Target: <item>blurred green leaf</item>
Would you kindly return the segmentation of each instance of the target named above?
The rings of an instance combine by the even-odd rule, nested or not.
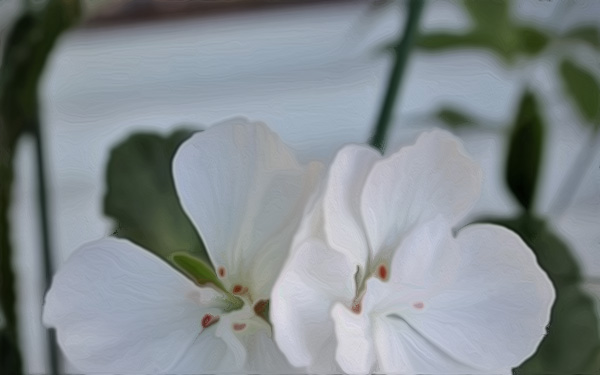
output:
[[[599,31],[596,26],[582,26],[568,31],[564,36],[566,38],[580,41],[584,42],[597,49],[600,49],[600,40]]]
[[[577,107],[587,121],[593,125],[597,129],[600,125],[600,89],[598,81],[593,75],[581,67],[566,58],[561,63],[560,68],[560,72],[566,92],[572,97]]]
[[[508,2],[503,0],[465,0],[464,5],[473,22],[473,26],[470,31],[463,33],[445,33],[437,32],[422,35],[417,43],[419,47],[426,50],[436,51],[460,48],[472,48],[485,49],[493,53],[507,63],[513,63],[517,54],[523,54],[529,56],[534,56],[540,53],[548,44],[550,37],[545,32],[529,26],[515,25],[510,19],[508,9]]]
[[[171,254],[169,258],[175,265],[199,285],[211,284],[223,291],[227,292],[224,286],[221,282],[211,266],[203,261],[188,253],[184,252],[176,252]]]
[[[149,133],[135,134],[114,148],[111,152],[107,170],[107,190],[104,200],[104,213],[117,222],[116,235],[130,240],[166,259],[176,251],[186,251],[211,264],[200,238],[181,206],[175,188],[171,171],[172,158],[178,146],[192,134],[192,130],[177,130],[167,137]]]
[[[479,26],[492,29],[493,28],[502,27],[509,23],[508,14],[508,1],[504,0],[487,0],[483,1],[479,0],[465,0],[464,3],[465,8],[468,12],[475,23]]]
[[[596,314],[593,300],[582,290],[580,284],[581,280],[579,266],[565,242],[552,232],[544,220],[524,215],[516,219],[494,220],[489,221],[505,226],[519,234],[534,252],[541,267],[546,271],[556,289],[556,300],[552,310],[548,332],[538,348],[537,352],[516,370],[516,374],[599,374],[600,343],[598,318]]]
[[[520,51],[525,54],[530,56],[534,56],[540,53],[548,44],[549,40],[549,36],[537,29],[530,27],[526,26],[522,26],[517,28],[517,32],[520,43]]]
[[[456,129],[476,126],[477,122],[473,118],[462,112],[454,108],[450,107],[442,107],[436,112],[436,117],[442,121],[451,128]]]
[[[512,128],[509,141],[509,148],[505,174],[506,178],[506,182],[511,192],[526,211],[530,211],[534,203],[534,198],[541,160],[544,137],[544,127],[534,95],[527,91],[523,96],[520,103],[517,115]]]

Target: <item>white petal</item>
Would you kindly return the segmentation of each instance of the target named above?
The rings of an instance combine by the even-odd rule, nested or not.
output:
[[[553,287],[545,273],[540,269],[532,252],[516,234],[499,226],[489,225],[472,225],[460,231],[456,240],[461,254],[454,280],[449,280],[446,289],[424,301],[424,307],[402,316],[415,330],[459,361],[485,371],[516,367],[533,353],[545,334],[554,297]],[[443,246],[438,252],[446,251]]]
[[[369,316],[364,313],[357,314],[353,312],[346,306],[336,302],[332,310],[331,314],[335,327],[335,332],[337,339],[336,360],[345,373],[352,374],[363,374],[371,372],[375,362],[375,355],[371,335],[371,328]]]
[[[333,324],[329,314],[333,304],[337,301],[350,305],[355,293],[353,275],[355,271],[352,264],[340,253],[330,249],[323,243],[315,239],[310,239],[292,250],[290,257],[274,287],[271,299],[270,315],[273,326],[275,340],[292,365],[299,367],[308,367],[311,372],[336,372],[333,355],[335,344]]]
[[[397,316],[378,316],[373,319],[373,336],[377,352],[378,372],[400,374],[478,374],[482,372],[455,360],[434,344],[430,342],[417,332],[401,318]],[[490,373],[499,374],[501,370]]]
[[[169,374],[198,374],[208,371],[216,373],[232,373],[239,372],[242,368],[239,363],[235,361],[235,353],[229,349],[227,343],[220,338],[216,336],[216,331],[219,326],[219,322],[203,330],[201,334],[197,335],[193,343],[187,351],[182,355],[173,368],[169,370]]]
[[[247,359],[245,368],[247,373],[274,374],[286,374],[299,373],[304,371],[292,367],[283,354],[276,345],[271,335],[270,330],[263,329],[251,334],[239,333],[248,351]]]
[[[56,328],[59,343],[67,358],[80,370],[94,372],[138,372],[153,373],[166,371],[174,365],[192,344],[201,330],[201,320],[204,314],[218,312],[211,302],[216,292],[211,289],[198,287],[157,257],[128,241],[110,238],[87,244],[74,253],[55,276],[51,287],[46,296],[43,318],[44,324]],[[208,367],[193,370],[197,372],[212,370]]]
[[[372,251],[385,259],[391,257],[391,251],[397,247],[405,234],[415,225],[441,214],[453,225],[465,215],[475,202],[479,194],[481,182],[481,173],[479,167],[468,157],[456,138],[443,131],[438,130],[422,134],[417,140],[415,145],[406,147],[386,158],[375,163],[371,172],[366,181],[361,200],[361,210]]]
[[[417,226],[408,234],[399,247],[394,253],[390,269],[389,284],[395,291],[389,291],[396,294],[405,303],[409,303],[418,298],[428,298],[428,296],[437,294],[451,282],[460,277],[458,270],[462,255],[459,246],[453,238],[450,225],[442,216],[438,215],[434,218]]]
[[[175,156],[173,164],[174,181],[183,207],[200,233],[215,267],[224,267],[228,284],[240,284],[250,287],[255,299],[267,299],[280,267],[285,260],[291,241],[320,168],[316,163],[307,167],[299,165],[291,151],[280,139],[263,124],[238,119],[217,125],[195,135],[181,145]]]
[[[323,201],[324,224],[329,245],[334,249],[343,253],[363,269],[369,255],[366,235],[360,212],[360,199],[366,178],[374,163],[381,158],[380,154],[371,147],[356,145],[350,145],[341,149],[336,155],[329,170]]]

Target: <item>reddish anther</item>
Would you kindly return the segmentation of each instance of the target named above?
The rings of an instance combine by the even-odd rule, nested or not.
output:
[[[206,328],[214,324],[219,321],[219,316],[214,316],[210,314],[206,314],[202,319],[201,323],[203,328]]]
[[[387,267],[383,264],[378,267],[378,275],[380,279],[385,280],[387,279],[388,274]]]
[[[225,268],[223,267],[219,267],[218,270],[218,274],[221,278],[225,277]]]
[[[246,324],[244,323],[234,323],[233,326],[233,330],[238,331],[240,331],[246,328]]]
[[[413,304],[413,307],[417,309],[423,309],[424,307],[424,303],[422,302],[417,302]]]
[[[248,290],[249,289],[238,284],[236,284],[232,289],[232,293],[235,295],[240,295],[245,294]]]
[[[355,314],[360,314],[362,309],[361,303],[359,302],[354,302],[351,308],[352,312],[357,313]]]
[[[266,310],[269,303],[269,301],[267,300],[259,300],[254,306],[254,312],[258,315],[259,315],[263,314]]]

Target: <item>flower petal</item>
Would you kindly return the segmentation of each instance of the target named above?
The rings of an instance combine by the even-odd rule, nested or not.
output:
[[[481,374],[482,372],[457,361],[413,329],[407,322],[398,316],[378,316],[373,318],[373,336],[377,352],[378,372],[400,374]],[[492,371],[493,374],[505,373],[509,375],[510,371]]]
[[[481,171],[474,161],[469,158],[458,141],[447,132],[436,130],[421,135],[413,146],[406,147],[386,158],[375,163],[366,181],[361,200],[361,210],[371,248],[376,258],[389,259],[393,250],[397,247],[406,233],[415,225],[441,214],[454,226],[465,215],[475,202],[479,194],[481,182]]]
[[[374,163],[381,158],[380,154],[371,147],[356,145],[348,145],[340,150],[336,155],[330,167],[323,200],[324,225],[329,245],[334,249],[347,255],[352,261],[363,269],[369,256],[367,239],[361,215],[359,202],[366,178]]]
[[[322,242],[316,239],[309,239],[292,250],[290,257],[273,289],[270,314],[274,329],[275,340],[292,365],[299,367],[308,367],[310,372],[328,373],[337,372],[337,368],[332,364],[335,345],[333,323],[330,317],[330,311],[336,300],[350,305],[354,295],[353,266],[344,255],[330,249]]]
[[[331,315],[334,322],[335,332],[337,339],[336,360],[345,373],[352,374],[363,374],[371,372],[375,363],[375,354],[371,336],[371,328],[369,316],[363,313],[358,314],[353,312],[346,306],[336,302],[331,312]]]
[[[227,282],[231,285],[240,284],[250,287],[255,300],[268,298],[278,271],[285,260],[294,233],[304,210],[305,204],[321,168],[317,163],[301,166],[292,152],[266,125],[259,123],[250,123],[242,119],[236,119],[210,128],[195,135],[181,145],[174,158],[173,169],[175,185],[183,207],[201,235],[215,268],[224,267]]]
[[[435,296],[431,296],[419,309],[413,309],[411,313],[402,315],[403,319],[425,338],[444,350],[451,356],[459,361],[479,369],[488,371],[516,367],[533,353],[546,332],[545,328],[549,321],[550,311],[555,296],[551,282],[538,265],[533,253],[515,233],[499,226],[476,224],[461,230],[455,241],[460,249],[460,262],[457,266],[454,280],[449,279],[446,288]],[[438,253],[444,253],[449,244],[439,248]]]
[[[128,241],[111,238],[87,244],[74,253],[54,277],[52,285],[46,296],[43,317],[44,324],[57,328],[58,341],[66,356],[77,368],[87,372],[138,372],[153,373],[166,371],[173,367],[194,341],[201,330],[201,319],[205,313],[217,313],[216,290],[198,287],[157,257]],[[210,371],[214,369],[208,366],[193,371]]]

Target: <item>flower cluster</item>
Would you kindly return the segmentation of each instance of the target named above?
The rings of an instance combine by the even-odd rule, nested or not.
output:
[[[181,205],[201,235],[215,270],[215,283],[197,283],[151,253],[126,240],[110,238],[90,243],[77,250],[56,274],[46,298],[43,317],[45,324],[56,328],[60,346],[72,364],[85,372],[154,373],[395,373],[507,373],[533,353],[545,333],[554,296],[552,285],[537,263],[533,253],[517,235],[501,227],[480,223],[455,230],[478,197],[482,173],[453,136],[440,130],[422,134],[413,145],[384,157],[368,146],[350,145],[341,149],[327,168],[317,161],[303,165],[283,142],[263,124],[236,120],[211,127],[182,143],[173,160],[173,176]]]

